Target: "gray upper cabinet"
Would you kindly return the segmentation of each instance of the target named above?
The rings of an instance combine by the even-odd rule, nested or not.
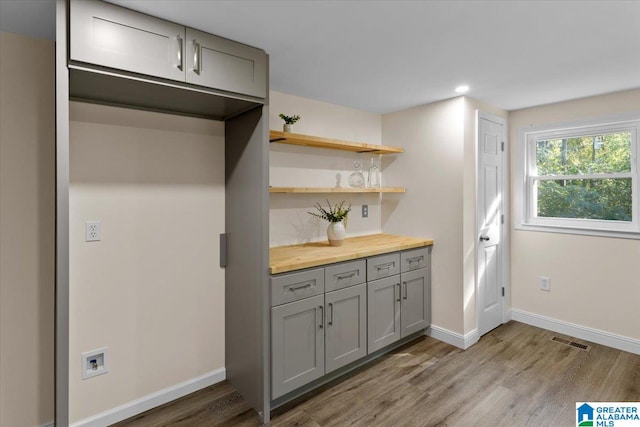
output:
[[[142,74],[257,98],[267,98],[267,71],[268,61],[266,53],[262,50],[111,4],[95,0],[70,0],[70,60]]]
[[[431,293],[430,272],[430,268],[423,268],[401,274],[401,288],[402,292],[401,307],[401,338],[424,329],[430,325],[431,317]]]
[[[325,347],[324,320],[324,294],[304,299],[272,308],[272,399],[277,398],[324,375],[325,370],[324,351]]]
[[[70,0],[70,59],[112,68],[179,81],[185,81],[184,65],[185,39],[185,27],[124,8],[94,0]]]
[[[267,57],[264,51],[203,32],[187,28],[187,34],[186,82],[194,84],[262,98],[266,98],[266,79]]]
[[[397,275],[392,277],[376,280],[368,283],[368,353],[371,353],[393,343],[401,338],[400,312],[401,308],[400,285],[400,277]]]
[[[326,349],[325,353],[326,373],[329,373],[367,355],[367,289],[366,284],[362,284],[331,292],[326,293],[325,298],[326,318],[325,322],[326,326]]]

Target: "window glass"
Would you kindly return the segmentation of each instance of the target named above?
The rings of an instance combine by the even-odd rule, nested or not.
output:
[[[586,136],[577,136],[565,138],[538,140],[536,144],[536,157],[537,175],[541,176],[548,175],[571,175],[631,172],[631,132],[627,131]]]
[[[565,180],[543,180],[538,182],[536,187],[537,193],[537,216],[542,217],[588,219],[619,221],[632,221],[632,178],[620,178],[618,179],[587,179]]]

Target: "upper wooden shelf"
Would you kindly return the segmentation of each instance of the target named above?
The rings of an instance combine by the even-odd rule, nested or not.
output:
[[[382,154],[392,154],[403,153],[404,149],[398,147],[384,146],[358,142],[354,142],[320,137],[291,133],[287,133],[280,131],[276,131],[270,130],[270,142],[286,144],[330,149],[347,151],[359,153]]]
[[[407,189],[403,188],[392,187],[374,188],[322,188],[300,187],[269,187],[269,193],[405,193]]]

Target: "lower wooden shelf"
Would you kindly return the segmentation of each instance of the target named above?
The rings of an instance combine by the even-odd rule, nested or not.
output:
[[[394,187],[380,188],[324,188],[302,187],[269,187],[269,193],[405,193],[407,189],[403,188]]]

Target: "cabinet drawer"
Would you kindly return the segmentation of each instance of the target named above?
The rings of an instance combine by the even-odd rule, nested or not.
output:
[[[421,268],[430,267],[430,255],[431,247],[425,247],[401,252],[401,272],[405,272],[419,269]]]
[[[330,291],[344,288],[360,284],[366,282],[366,261],[363,259],[357,261],[340,263],[328,266],[325,269],[325,290]]]
[[[400,273],[400,254],[396,252],[388,255],[384,255],[373,257],[367,259],[367,281],[370,281],[398,274]]]
[[[324,268],[315,269],[279,275],[271,277],[271,307],[295,301],[324,293]]]

